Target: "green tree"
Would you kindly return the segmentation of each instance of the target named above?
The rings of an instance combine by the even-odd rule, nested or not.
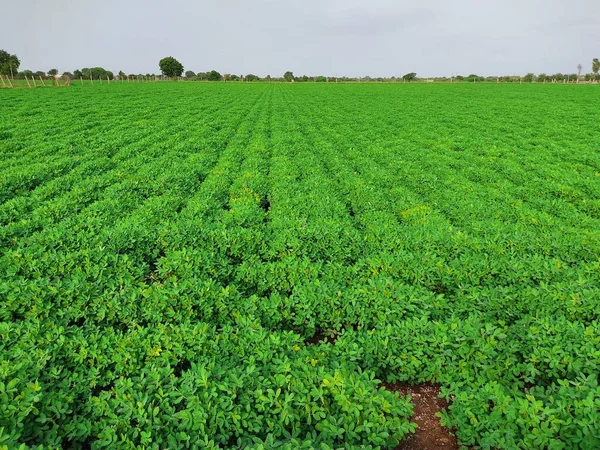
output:
[[[221,81],[222,77],[222,75],[218,72],[214,70],[212,70],[207,74],[206,79],[209,81]]]
[[[470,74],[469,76],[465,78],[465,81],[470,82],[481,82],[485,80],[485,78],[477,75],[475,74]]]
[[[245,80],[248,81],[260,81],[260,79],[257,75],[251,74],[249,74],[245,76]]]
[[[193,71],[189,70],[185,72],[186,79],[187,78],[195,78],[196,76],[196,75]]]
[[[182,75],[184,67],[181,63],[174,58],[170,56],[164,58],[160,60],[159,65],[162,74],[168,77],[178,77]]]
[[[408,73],[404,75],[403,75],[402,79],[406,81],[414,81],[416,78],[417,73],[411,72],[413,73]]]
[[[56,76],[58,74],[58,70],[56,69],[52,69],[47,72],[48,76]]]
[[[6,75],[10,75],[12,76],[17,73],[20,65],[20,59],[15,55],[11,55],[7,52],[3,50],[0,50],[0,74]]]
[[[532,73],[528,73],[523,77],[523,81],[526,82],[533,82],[535,75]]]
[[[597,79],[598,75],[598,74],[600,70],[600,61],[598,58],[594,58],[592,62],[592,71]]]
[[[118,73],[119,78],[122,79],[127,77],[127,76],[121,69]]]
[[[101,77],[104,79],[108,78],[113,79],[114,77],[112,72],[108,71],[101,67],[95,67],[91,68],[84,68],[79,71],[75,71],[74,74],[77,77],[81,72],[81,76],[87,79],[91,78],[94,79],[98,79]]]
[[[286,82],[290,82],[294,81],[294,77],[293,72],[289,71],[287,71],[283,76],[283,77]]]

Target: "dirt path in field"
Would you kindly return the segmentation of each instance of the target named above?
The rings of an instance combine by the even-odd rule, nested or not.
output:
[[[431,384],[423,384],[415,386],[410,386],[398,383],[394,384],[387,383],[383,383],[383,387],[392,392],[398,392],[401,396],[411,395],[414,406],[414,416],[412,420],[417,423],[418,427],[415,433],[411,435],[396,448],[396,450],[454,450],[459,448],[456,437],[446,428],[441,426],[439,419],[435,414],[448,406],[444,399],[438,398],[440,391],[439,386]]]

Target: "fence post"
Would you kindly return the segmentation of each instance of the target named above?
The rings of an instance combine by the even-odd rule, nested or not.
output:
[[[35,78],[36,77],[32,76],[33,86],[36,87],[37,87],[36,80],[35,82]]]
[[[31,86],[27,77],[26,75],[25,78],[25,79],[29,88],[31,88]]]
[[[3,88],[4,87],[6,87],[6,84],[5,83],[2,75],[0,75],[0,81],[2,81]]]
[[[7,80],[9,84],[9,85],[12,89],[13,87],[12,83],[9,77],[7,75]]]
[[[44,81],[42,77],[40,75],[39,77],[41,82],[44,87],[46,86]]]

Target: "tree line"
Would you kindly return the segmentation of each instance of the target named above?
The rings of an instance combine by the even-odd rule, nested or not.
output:
[[[264,81],[297,82],[409,82],[417,81],[464,82],[561,82],[600,81],[600,62],[598,58],[593,58],[591,66],[591,72],[582,74],[583,67],[580,63],[577,67],[577,73],[565,74],[561,73],[551,74],[540,73],[540,74],[529,73],[524,76],[480,76],[476,74],[465,76],[459,75],[448,77],[419,78],[415,72],[409,72],[402,76],[382,77],[343,77],[319,75],[315,76],[302,75],[297,77],[290,71],[285,72],[282,76],[270,76],[260,77],[253,74],[240,75],[227,73],[223,74],[215,70],[195,72],[191,70],[184,71],[183,63],[170,56],[163,58],[159,61],[160,74],[127,74],[120,70],[116,76],[112,71],[100,67],[84,68],[61,74],[63,78],[79,78],[96,80],[101,79],[134,79],[162,77],[175,78],[197,81],[245,81],[249,82]],[[0,74],[15,78],[34,77],[48,78],[55,77],[60,73],[55,68],[45,71],[19,70],[21,62],[17,56],[4,50],[0,50]]]

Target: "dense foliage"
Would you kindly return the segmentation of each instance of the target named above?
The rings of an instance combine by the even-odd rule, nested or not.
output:
[[[96,80],[101,79],[113,79],[114,75],[112,71],[109,71],[101,67],[95,67],[91,68],[84,68],[80,70],[75,70],[72,75],[76,78],[82,77],[86,79],[92,79]]]
[[[600,444],[600,142],[597,86],[450,84],[446,85],[216,84],[206,83],[110,84],[63,89],[0,91],[0,446],[127,448],[391,448],[413,431],[411,401],[380,388],[380,382],[440,382],[451,405],[442,418],[464,445],[491,448],[598,448]],[[308,343],[318,333],[338,336],[335,342]]]
[[[180,62],[173,57],[169,56],[164,58],[159,61],[159,66],[162,74],[169,77],[179,77],[183,74],[184,66]]]
[[[223,79],[222,75],[218,72],[214,70],[212,70],[206,74],[204,74],[206,75],[202,78],[209,81],[219,81]]]
[[[20,66],[20,61],[17,55],[11,54],[4,50],[0,49],[0,74],[8,75],[12,75],[17,74]]]

